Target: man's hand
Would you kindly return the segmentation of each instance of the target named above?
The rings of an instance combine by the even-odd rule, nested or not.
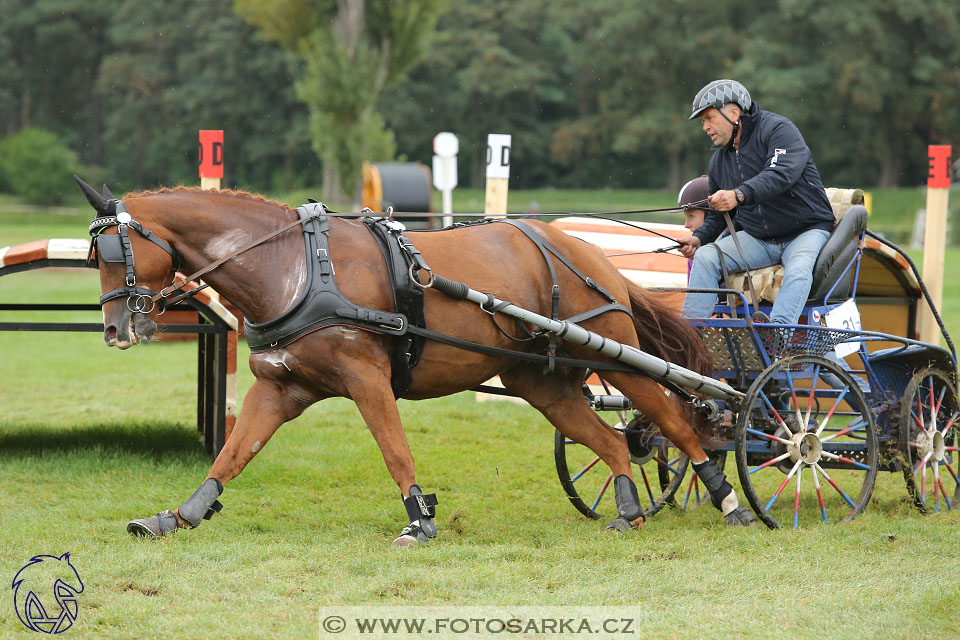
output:
[[[720,190],[708,197],[708,202],[715,210],[723,212],[732,210],[738,205],[735,192],[732,190]]]
[[[677,240],[681,245],[678,249],[682,255],[689,259],[693,258],[696,251],[701,245],[700,239],[693,235],[691,235]]]

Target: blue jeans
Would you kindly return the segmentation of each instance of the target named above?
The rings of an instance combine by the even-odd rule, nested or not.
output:
[[[718,240],[714,243],[723,252],[728,271],[734,273],[757,269],[777,264],[784,264],[783,283],[772,308],[771,323],[796,324],[810,291],[813,277],[813,268],[820,251],[830,235],[829,230],[813,229],[801,234],[789,242],[777,243],[760,240],[743,231],[736,233],[745,255],[741,257],[733,238],[729,235]],[[694,256],[688,284],[689,288],[717,288],[722,278],[721,262],[716,249],[709,244],[697,250]],[[686,294],[681,313],[684,318],[708,318],[713,314],[717,299],[716,293],[691,293]]]

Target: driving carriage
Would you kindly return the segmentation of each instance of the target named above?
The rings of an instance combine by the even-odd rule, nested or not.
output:
[[[758,517],[770,527],[846,522],[862,512],[869,502],[878,471],[902,472],[911,500],[922,512],[951,509],[960,502],[957,456],[958,434],[957,364],[954,347],[914,265],[905,252],[867,229],[867,214],[859,190],[828,190],[837,220],[835,231],[817,259],[811,293],[797,325],[773,324],[766,318],[783,276],[780,266],[728,277],[712,318],[690,320],[712,352],[713,375],[745,393],[743,397],[717,401],[710,418],[714,428],[709,454],[722,466],[732,452],[744,494]],[[633,411],[609,386],[598,393],[584,387],[597,410],[616,408],[614,421],[626,437],[648,514],[655,513],[667,505],[685,508],[701,503],[701,491],[696,474],[687,475],[688,461],[642,412]],[[555,438],[555,457],[559,479],[572,504],[587,517],[595,518],[611,504],[605,501],[610,477],[582,447],[558,433]],[[938,323],[949,349],[903,336],[916,336],[918,312],[928,307]],[[664,292],[685,292],[682,288],[660,288]]]
[[[716,338],[706,341],[663,302],[625,278],[599,250],[539,221],[489,220],[461,223],[443,230],[407,234],[402,224],[369,213],[340,216],[315,201],[294,209],[249,194],[178,188],[130,195],[121,200],[95,191],[77,178],[96,214],[90,225],[92,258],[100,266],[105,343],[122,349],[152,335],[162,310],[198,290],[186,287],[201,278],[243,312],[254,380],[234,428],[199,488],[181,506],[127,523],[130,534],[158,536],[197,526],[220,511],[223,488],[259,453],[278,428],[314,403],[335,395],[353,399],[373,435],[400,493],[409,523],[393,543],[404,547],[436,537],[436,496],[420,490],[395,398],[426,399],[471,389],[498,373],[506,389],[538,409],[568,441],[583,444],[612,471],[603,485],[612,487],[617,511],[608,528],[623,531],[635,528],[672,497],[664,487],[679,483],[686,460],[668,453],[673,446],[690,458],[714,505],[729,524],[748,525],[755,521],[721,471],[722,446],[709,459],[701,443],[722,441],[722,430],[737,421],[736,457],[761,469],[793,463],[788,480],[805,464],[814,469],[853,506],[843,517],[859,514],[868,499],[880,454],[873,408],[844,367],[819,358],[833,344],[870,339],[866,332],[831,330],[815,342],[802,338],[818,326],[761,326],[744,299],[745,316],[729,304],[727,319],[705,322]],[[951,466],[955,450],[953,415],[946,426],[905,436],[915,458]],[[663,460],[660,498],[656,498],[644,467],[639,470],[651,504],[644,508],[631,464]],[[616,403],[639,412],[618,431],[605,423],[590,408]],[[582,394],[585,370],[597,371],[618,390],[599,399]],[[946,373],[927,420],[955,407],[954,379]],[[735,345],[728,368],[715,369],[720,345]],[[906,339],[902,353],[934,353],[936,348]],[[910,381],[921,405],[928,395],[925,382]],[[896,352],[885,359],[895,370],[905,358]],[[824,517],[835,508],[832,500],[821,500]],[[771,525],[770,506],[758,510]],[[834,377],[852,394],[838,391]],[[883,371],[878,360],[869,371]],[[849,488],[861,479],[859,493]]]

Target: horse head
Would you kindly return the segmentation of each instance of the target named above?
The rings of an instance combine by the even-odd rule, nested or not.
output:
[[[91,228],[91,257],[95,253],[100,275],[102,293],[101,302],[104,318],[104,339],[107,345],[125,349],[138,342],[152,338],[157,329],[155,318],[163,311],[149,299],[173,280],[175,258],[169,245],[136,219],[136,212],[127,212],[121,200],[115,198],[105,184],[101,194],[76,176],[74,176],[95,213]]]

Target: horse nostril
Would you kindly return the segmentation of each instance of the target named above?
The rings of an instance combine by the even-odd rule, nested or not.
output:
[[[109,343],[116,340],[117,334],[117,329],[115,325],[111,325],[105,328],[104,334],[104,338],[105,342]]]

